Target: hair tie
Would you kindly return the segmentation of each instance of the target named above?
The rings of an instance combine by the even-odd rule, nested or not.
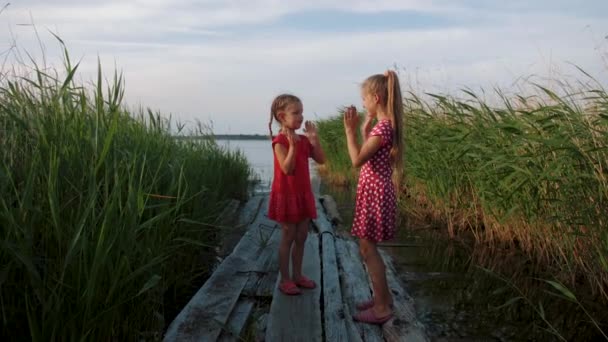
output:
[[[384,76],[387,77],[388,77],[390,72],[391,71],[387,70],[384,72]]]

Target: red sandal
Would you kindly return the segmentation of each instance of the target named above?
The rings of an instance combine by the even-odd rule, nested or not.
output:
[[[295,284],[300,287],[307,289],[313,289],[316,287],[316,283],[312,280],[302,275],[299,279],[295,281]]]
[[[279,286],[278,286],[280,291],[287,295],[297,295],[301,294],[301,291],[296,284],[292,281],[286,281],[284,282],[280,282]]]
[[[393,317],[392,313],[382,317],[377,317],[372,308],[362,311],[355,315],[353,317],[354,320],[365,323],[382,325],[388,321]]]

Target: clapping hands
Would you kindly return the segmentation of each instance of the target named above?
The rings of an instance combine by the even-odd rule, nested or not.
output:
[[[305,124],[304,132],[307,137],[313,144],[317,142],[318,142],[319,137],[318,136],[318,131],[316,126],[313,122],[309,121],[306,121]]]
[[[354,132],[356,132],[356,130],[359,124],[359,116],[358,114],[355,106],[350,106],[345,109],[344,116],[344,126],[347,134]]]

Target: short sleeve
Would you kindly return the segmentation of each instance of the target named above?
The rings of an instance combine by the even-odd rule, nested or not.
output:
[[[283,134],[278,134],[278,135],[274,137],[272,141],[272,147],[274,152],[274,147],[277,143],[282,145],[288,148],[289,147],[289,143],[286,136]]]
[[[393,142],[392,141],[392,129],[390,123],[391,122],[387,120],[383,120],[376,124],[370,133],[370,136],[380,136],[382,140],[382,145]]]

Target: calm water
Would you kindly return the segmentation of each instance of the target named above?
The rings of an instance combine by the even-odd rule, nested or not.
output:
[[[258,178],[260,182],[256,185],[255,192],[261,192],[268,191],[272,182],[273,172],[273,154],[270,140],[230,140],[218,139],[217,143],[232,150],[240,150],[245,155],[253,170],[256,178]]]
[[[272,146],[270,140],[230,140],[218,139],[217,143],[232,150],[240,150],[245,156],[249,162],[254,172],[254,177],[260,181],[255,185],[254,192],[261,193],[270,191],[273,175],[273,157]],[[318,179],[314,161],[311,159],[309,164],[313,187],[318,186]]]

